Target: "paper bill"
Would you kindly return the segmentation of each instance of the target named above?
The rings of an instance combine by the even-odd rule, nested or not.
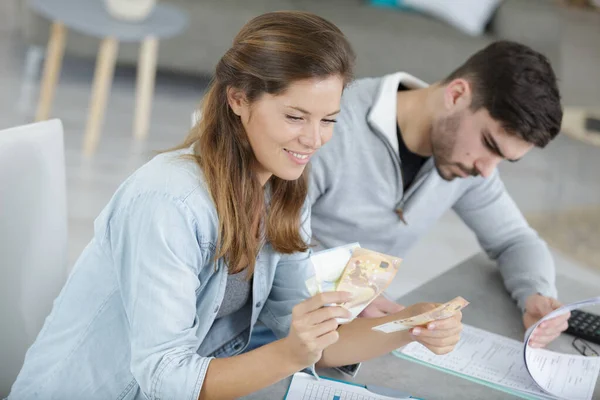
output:
[[[353,294],[353,299],[340,305],[349,310],[353,314],[348,320],[338,319],[338,322],[343,323],[347,322],[353,319],[377,297],[385,290],[392,281],[398,271],[399,266],[402,260],[399,258],[379,253],[371,250],[360,248],[355,248],[349,261],[344,269],[343,273],[335,290],[340,291],[346,291]]]
[[[470,303],[462,297],[458,296],[452,300],[424,313],[414,316],[401,319],[377,326],[371,329],[387,333],[389,333],[407,330],[414,327],[428,324],[428,323],[436,320],[448,318],[458,311],[461,310]]]

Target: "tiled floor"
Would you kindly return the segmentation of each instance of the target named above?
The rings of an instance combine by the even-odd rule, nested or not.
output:
[[[121,181],[152,155],[153,151],[161,150],[177,144],[185,135],[190,123],[190,114],[201,97],[205,81],[160,74],[158,78],[148,141],[141,143],[135,142],[131,136],[134,105],[134,71],[127,69],[117,69],[102,136],[96,156],[88,161],[81,156],[82,134],[84,130],[94,63],[66,58],[56,95],[52,115],[62,119],[66,136],[67,177],[69,210],[69,263],[73,263],[91,236],[93,221]],[[525,214],[555,209],[562,210],[582,205],[600,204],[600,181],[596,172],[600,170],[600,148],[592,148],[567,137],[560,137],[545,150],[537,150],[516,165],[503,164],[500,169],[507,187]],[[438,275],[479,250],[476,239],[454,214],[450,213],[443,217],[435,227],[414,249],[405,260],[401,279],[396,281],[389,291],[391,296],[399,296]],[[3,33],[0,38],[0,129],[31,121],[35,103],[26,116],[18,114],[17,107],[25,50],[17,39]],[[558,271],[600,285],[600,275],[556,253]]]

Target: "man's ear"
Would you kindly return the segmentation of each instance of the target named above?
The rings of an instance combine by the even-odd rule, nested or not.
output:
[[[244,110],[248,104],[246,96],[243,90],[237,88],[231,87],[227,87],[227,100],[229,105],[233,111],[236,115],[241,116]]]
[[[462,109],[470,106],[472,99],[472,88],[470,82],[462,78],[457,78],[448,83],[444,91],[444,107],[449,110],[457,108]]]

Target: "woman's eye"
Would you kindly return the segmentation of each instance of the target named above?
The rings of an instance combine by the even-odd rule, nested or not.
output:
[[[302,117],[298,117],[290,115],[286,115],[286,117],[290,120],[294,121],[298,121],[302,120]]]
[[[326,124],[333,124],[337,122],[337,120],[335,119],[323,119],[322,122]]]

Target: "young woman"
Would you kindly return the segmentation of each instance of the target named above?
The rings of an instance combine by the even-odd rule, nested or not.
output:
[[[28,351],[22,370],[8,399],[196,399],[235,398],[254,392],[311,365],[330,366],[349,364],[383,354],[415,339],[410,333],[384,334],[370,330],[387,319],[359,319],[338,329],[335,318],[349,316],[343,307],[323,305],[348,301],[348,293],[329,293],[310,298],[304,283],[313,273],[309,263],[310,213],[307,201],[306,167],[312,154],[331,138],[344,87],[352,76],[353,52],[345,37],[333,24],[317,16],[301,12],[277,12],[259,16],[244,26],[216,67],[215,76],[203,101],[202,118],[180,148],[156,156],[124,182],[95,222],[95,235],[77,262],[37,340]],[[460,315],[438,323],[435,330],[423,329],[420,341],[437,353],[447,352],[456,344],[461,327]],[[245,351],[258,319],[281,338],[251,351]],[[393,317],[422,311],[432,305],[420,303]]]

